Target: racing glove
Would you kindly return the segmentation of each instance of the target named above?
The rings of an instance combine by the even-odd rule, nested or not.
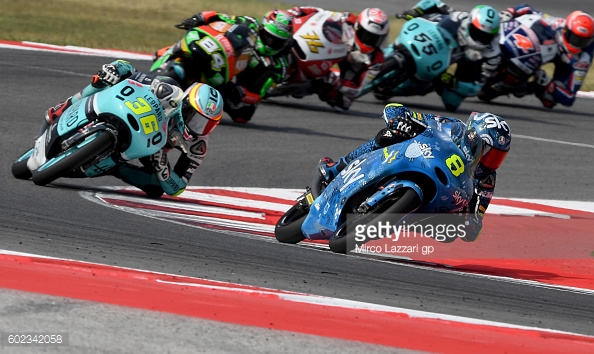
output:
[[[424,11],[419,7],[414,7],[413,9],[404,11],[405,12],[395,14],[395,17],[401,19],[410,20],[417,17],[424,15]]]
[[[443,89],[447,89],[452,90],[456,88],[457,88],[458,84],[457,79],[451,74],[447,72],[443,72],[438,78],[438,82],[436,84],[440,86]]]
[[[514,19],[513,8],[509,8],[511,9],[508,9],[500,11],[499,15],[500,17],[500,22],[508,22]]]
[[[189,18],[184,20],[179,24],[175,25],[176,28],[180,29],[189,30],[195,27],[201,26],[206,24],[206,21],[202,13],[199,13]]]
[[[404,116],[392,118],[388,121],[388,129],[391,134],[396,137],[400,137],[404,139],[409,139],[417,135],[414,130],[415,124],[411,117],[409,112],[405,112]]]
[[[116,84],[120,81],[121,77],[115,65],[111,64],[103,64],[101,71],[100,69],[97,75],[102,81],[111,86],[115,85]]]

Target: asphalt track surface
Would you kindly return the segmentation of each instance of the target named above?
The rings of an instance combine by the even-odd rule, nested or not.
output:
[[[77,91],[89,82],[90,74],[112,59],[0,49],[0,63],[5,69],[2,75],[0,133],[3,148],[1,158],[0,249],[10,250],[287,290],[469,317],[594,335],[592,296],[358,259],[269,242],[263,242],[166,223],[125,213],[90,202],[80,197],[79,192],[123,183],[109,177],[92,180],[60,180],[48,187],[36,187],[31,182],[15,180],[10,174],[10,165],[17,156],[31,146],[45,109]],[[339,157],[370,138],[383,126],[379,116],[384,104],[369,96],[355,103],[349,113],[337,114],[315,98],[270,100],[262,104],[252,122],[245,126],[234,125],[227,116],[212,135],[207,158],[192,180],[192,185],[215,186],[299,188],[308,184],[316,162],[322,156]],[[515,136],[509,156],[498,174],[496,196],[594,201],[592,142],[594,100],[578,99],[573,107],[544,110],[535,98],[500,98],[490,105],[471,98],[453,116],[463,119],[472,111],[490,111],[506,118]],[[171,331],[170,324],[177,328],[196,326],[196,320],[174,316],[154,320],[138,312],[126,315],[126,321],[112,319],[107,308],[84,313],[93,324],[85,324],[89,330],[106,326],[105,334],[130,333],[137,341],[159,331]],[[78,323],[73,301],[14,298],[12,293],[3,292],[3,299],[11,298],[9,309],[3,308],[4,319],[23,318],[18,314],[29,313],[33,322],[55,324],[67,313],[73,316],[64,323]],[[432,95],[398,100],[413,109],[425,112],[444,113],[439,97]],[[293,336],[282,347],[294,352],[305,345]],[[218,328],[212,336],[240,336],[233,328]],[[34,306],[39,300],[61,305],[49,311]],[[274,350],[259,343],[247,344],[262,351]],[[140,70],[147,69],[148,62],[132,61]],[[87,349],[101,351],[100,340]],[[176,352],[190,349],[181,345]],[[5,327],[15,322],[0,322]],[[136,329],[140,322],[145,330]],[[337,344],[324,344],[336,349]]]

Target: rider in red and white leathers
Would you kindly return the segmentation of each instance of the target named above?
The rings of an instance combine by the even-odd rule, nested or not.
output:
[[[347,56],[338,65],[338,69],[331,70],[324,78],[317,81],[312,90],[321,100],[326,102],[335,109],[340,111],[349,109],[352,103],[368,83],[373,80],[378,73],[384,61],[382,47],[389,32],[389,21],[388,16],[383,10],[376,8],[366,8],[358,15],[346,11],[342,16],[343,39],[349,47]],[[325,10],[317,7],[294,7],[286,11],[296,19],[302,17]]]
[[[558,50],[553,62],[555,67],[552,79],[541,69],[535,73],[535,81],[531,83],[531,90],[541,101],[545,107],[552,108],[558,103],[567,106],[572,106],[588,72],[592,62],[594,50],[594,20],[591,15],[580,11],[573,11],[567,18],[555,17],[539,11],[525,4],[503,10],[500,15],[503,21],[529,14],[540,15],[542,23],[551,27],[556,33],[556,39],[558,46]]]

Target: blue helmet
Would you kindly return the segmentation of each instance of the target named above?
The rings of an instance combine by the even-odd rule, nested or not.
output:
[[[466,124],[468,133],[467,135],[474,131],[484,141],[484,146],[480,163],[487,168],[491,170],[496,170],[501,164],[505,158],[511,146],[511,132],[509,126],[505,120],[501,117],[491,113],[484,113],[472,112]]]

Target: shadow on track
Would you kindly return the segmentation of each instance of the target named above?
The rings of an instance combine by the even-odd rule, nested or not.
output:
[[[281,107],[285,107],[288,109],[297,109],[319,113],[340,115],[361,117],[377,119],[381,117],[381,110],[376,114],[367,112],[359,111],[355,109],[350,109],[346,111],[340,112],[336,111],[322,101],[318,101],[323,105],[313,105],[305,103],[299,99],[293,99],[296,100],[292,102],[284,101],[276,101],[268,99],[263,102],[267,105]],[[355,101],[355,105],[360,101]]]

